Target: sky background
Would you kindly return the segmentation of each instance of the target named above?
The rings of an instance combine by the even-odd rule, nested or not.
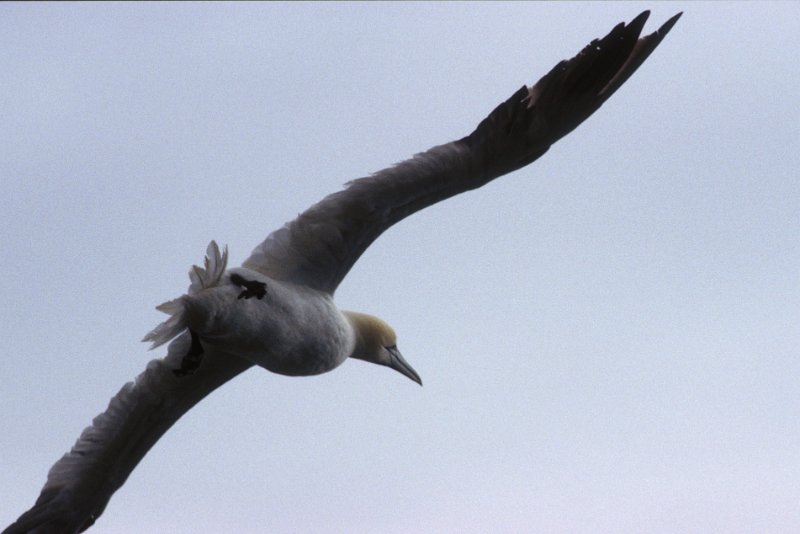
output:
[[[91,532],[284,532],[799,532],[800,528],[800,110],[800,8],[794,3],[453,4],[5,4],[0,5],[0,296],[0,379],[0,522],[4,527],[34,503],[49,469],[121,387],[164,351],[149,353],[139,339],[164,318],[153,307],[186,291],[189,265],[200,262],[211,238],[228,245],[235,266],[270,232],[343,183],[468,133],[497,104],[618,23],[652,7],[647,33],[681,9],[686,14],[647,62],[597,113],[532,166],[414,215],[385,233],[359,261],[336,293],[340,307],[379,314],[397,330],[399,348],[424,379],[424,388],[387,369],[354,360],[319,378],[289,378],[254,369],[218,390],[179,421],[141,462]]]

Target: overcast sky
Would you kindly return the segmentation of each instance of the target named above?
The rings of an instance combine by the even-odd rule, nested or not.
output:
[[[200,262],[210,239],[229,245],[233,265],[240,263],[266,234],[344,183],[469,132],[494,106],[624,20],[652,7],[648,33],[680,9],[686,14],[651,57],[602,109],[530,167],[426,210],[392,228],[369,249],[337,292],[339,306],[378,314],[397,330],[399,348],[424,379],[424,388],[387,369],[354,360],[319,378],[289,378],[254,369],[221,388],[179,421],[149,453],[114,497],[92,532],[124,533],[271,532],[800,532],[800,118],[800,8],[788,3],[454,4],[183,4],[5,3],[0,6],[0,296],[0,378],[0,526],[6,526],[34,502],[50,468],[125,382],[134,378],[159,351],[148,353],[140,338],[164,318],[153,307],[186,291],[189,265]]]

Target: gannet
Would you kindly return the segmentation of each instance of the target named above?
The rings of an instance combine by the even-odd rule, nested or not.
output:
[[[227,269],[227,252],[212,241],[207,248],[204,267],[193,266],[187,293],[156,308],[170,316],[144,337],[154,348],[169,342],[166,357],[152,361],[134,381],[126,384],[83,432],[71,450],[52,466],[36,503],[3,533],[79,533],[92,526],[146,452],[184,413],[219,386],[255,365],[283,375],[314,375],[330,371],[350,357],[389,367],[421,385],[421,378],[398,351],[396,334],[386,322],[371,315],[338,309],[333,297],[338,285],[369,245],[390,226],[419,210],[460,193],[480,187],[494,179],[531,163],[598,109],[648,57],[681,16],[679,12],[653,33],[639,38],[649,14],[646,10],[627,24],[619,23],[604,38],[594,40],[570,60],[561,61],[534,85],[522,87],[493,110],[469,136],[433,148],[370,176],[352,181],[341,191],[331,194],[270,235],[256,247],[241,267]]]

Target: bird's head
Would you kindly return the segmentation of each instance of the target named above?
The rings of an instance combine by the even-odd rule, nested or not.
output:
[[[392,328],[384,321],[374,316],[356,312],[343,312],[353,328],[355,336],[355,344],[354,349],[350,357],[389,367],[397,371],[421,385],[421,379],[417,373],[405,360],[397,348],[396,334]]]

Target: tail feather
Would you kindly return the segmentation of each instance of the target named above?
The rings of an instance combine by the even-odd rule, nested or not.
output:
[[[194,294],[211,287],[218,285],[220,280],[226,269],[228,255],[227,246],[220,254],[220,250],[216,242],[212,240],[209,244],[207,248],[204,264],[205,269],[195,265],[189,273],[191,284],[189,290],[189,295]]]
[[[208,245],[204,262],[204,268],[194,265],[189,273],[191,284],[188,291],[188,295],[194,295],[204,290],[218,285],[227,267],[228,252],[226,246],[221,253],[216,241],[211,241]],[[160,304],[156,309],[171,316],[167,320],[159,324],[143,338],[143,342],[152,342],[151,350],[160,346],[174,338],[184,331],[187,327],[186,298],[187,294],[175,299]]]
[[[154,349],[168,342],[186,329],[188,325],[186,318],[185,295],[178,298],[164,303],[156,307],[156,309],[170,315],[168,319],[158,325],[144,337],[142,341],[147,342],[152,342],[150,350]]]
[[[190,336],[185,331],[187,327],[186,307],[189,296],[219,284],[227,266],[227,248],[222,252],[214,241],[209,244],[203,268],[194,266],[190,273],[191,285],[187,294],[159,305],[157,309],[170,317],[146,335],[143,341],[151,341],[154,348],[170,341],[167,357],[151,361],[144,372],[125,386],[112,398],[106,411],[95,418],[82,433],[72,449],[53,465],[39,497],[33,507],[1,534],[36,534],[77,533],[89,528],[101,514],[111,496],[124,482],[131,471],[158,439],[181,415],[215,388],[252,365],[231,355],[219,353],[206,353],[200,368],[192,376],[179,378],[175,373],[182,365],[191,343]]]

